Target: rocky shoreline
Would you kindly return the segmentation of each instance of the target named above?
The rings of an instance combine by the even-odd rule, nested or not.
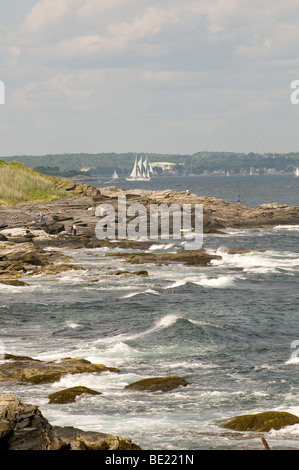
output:
[[[70,258],[65,257],[61,252],[50,251],[46,248],[86,249],[109,247],[136,251],[135,257],[132,253],[124,255],[126,262],[139,264],[145,261],[158,263],[173,262],[207,266],[214,257],[201,250],[192,251],[184,250],[175,254],[154,254],[144,253],[153,242],[149,240],[142,241],[123,239],[98,239],[95,232],[99,219],[95,208],[100,204],[108,204],[114,208],[117,228],[118,206],[118,196],[126,197],[127,207],[133,204],[141,204],[149,211],[151,204],[177,204],[181,207],[187,203],[194,209],[196,204],[203,204],[203,233],[219,233],[226,228],[267,228],[282,225],[299,225],[299,207],[276,204],[268,204],[252,208],[230,203],[214,198],[197,196],[188,192],[135,190],[127,191],[114,187],[98,189],[81,183],[69,182],[58,182],[59,186],[70,193],[69,197],[49,203],[24,203],[13,206],[0,206],[0,279],[4,282],[17,279],[22,276],[30,276],[40,274],[53,274],[73,269],[79,269]],[[77,227],[76,237],[72,235],[71,228],[74,223]]]

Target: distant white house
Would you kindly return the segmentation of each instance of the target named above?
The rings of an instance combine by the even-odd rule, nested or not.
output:
[[[176,165],[176,163],[168,162],[154,162],[153,164],[152,162],[152,167],[159,167],[163,169],[163,171],[171,170],[172,167]]]
[[[79,170],[82,172],[87,172],[91,170],[95,170],[97,168],[95,167],[84,167]]]

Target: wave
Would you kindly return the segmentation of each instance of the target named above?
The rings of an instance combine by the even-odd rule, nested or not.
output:
[[[234,282],[237,277],[238,276],[227,276],[223,275],[216,278],[213,278],[205,277],[199,281],[193,283],[203,287],[214,288],[224,289],[227,288],[234,286]]]
[[[201,321],[197,321],[192,319],[188,319],[189,322],[202,327],[210,327],[224,330],[228,330],[229,329],[225,326],[215,324],[209,323],[211,322]]]
[[[234,281],[238,278],[241,278],[241,276],[223,275],[217,277],[213,277],[201,276],[200,278],[196,277],[192,277],[182,280],[178,280],[168,286],[164,287],[165,290],[178,288],[184,286],[188,283],[204,287],[215,288],[223,288],[223,289],[231,287],[234,285]]]
[[[273,228],[279,230],[283,230],[298,231],[299,229],[299,225],[278,225]]]
[[[176,281],[170,285],[163,288],[166,289],[173,289],[179,287],[185,286],[188,281],[186,280],[178,280]]]
[[[137,333],[132,335],[124,334],[117,335],[113,337],[99,339],[94,343],[98,344],[103,344],[128,341],[138,339],[153,333],[157,331],[171,326],[176,323],[176,322],[180,317],[170,314],[163,317],[155,323],[153,327],[143,332]]]
[[[121,298],[123,299],[132,298],[136,296],[146,294],[159,295],[159,292],[156,291],[152,289],[148,289],[143,291],[131,293],[126,295]]]

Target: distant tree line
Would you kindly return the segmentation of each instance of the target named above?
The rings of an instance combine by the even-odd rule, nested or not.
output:
[[[191,155],[144,153],[143,156],[147,155],[151,162],[166,161],[171,163],[175,163],[173,170],[180,174],[183,173],[190,173],[201,174],[206,171],[210,172],[222,170],[237,173],[243,170],[249,171],[251,167],[263,170],[272,169],[279,171],[292,171],[294,167],[299,166],[299,152],[285,154],[271,153],[260,154],[251,152],[247,154],[243,153],[221,152],[206,152],[202,151]],[[69,177],[81,174],[96,175],[112,175],[115,169],[119,175],[126,175],[131,172],[135,160],[136,152],[118,154],[114,153],[84,154],[63,154],[36,156],[29,156],[1,157],[7,161],[16,161],[24,163],[28,167],[37,169],[39,172],[54,175]],[[89,168],[88,173],[80,171],[84,167]],[[157,173],[161,171],[156,168]],[[138,156],[143,155],[139,153]]]

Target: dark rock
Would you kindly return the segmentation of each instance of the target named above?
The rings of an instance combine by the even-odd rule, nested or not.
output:
[[[29,286],[29,284],[24,282],[25,281],[15,280],[0,280],[0,284],[3,284],[13,286],[21,286],[19,287],[25,286]]]
[[[182,386],[184,387],[188,385],[188,382],[184,378],[175,376],[169,377],[159,377],[143,379],[128,385],[124,388],[131,390],[138,391],[154,392],[158,391],[167,392]]]
[[[286,412],[270,411],[256,414],[248,415],[238,416],[230,420],[224,424],[224,427],[238,431],[247,431],[264,432],[268,432],[272,429],[278,430],[284,427],[299,423],[299,417]]]
[[[50,395],[49,396],[49,404],[60,404],[71,403],[76,402],[76,397],[82,395],[82,394],[97,395],[101,395],[101,392],[99,392],[83,386],[76,386],[78,387],[73,387],[56,392]]]
[[[51,234],[49,235],[54,235],[65,231],[65,226],[62,224],[55,222],[51,223],[46,224],[45,229],[46,233]]]
[[[25,451],[26,450],[97,450],[142,450],[139,446],[133,443],[130,439],[97,432],[86,432],[76,428],[52,426],[35,405],[27,404],[22,403],[16,395],[10,394],[0,394],[0,450],[4,451],[19,450]]]

